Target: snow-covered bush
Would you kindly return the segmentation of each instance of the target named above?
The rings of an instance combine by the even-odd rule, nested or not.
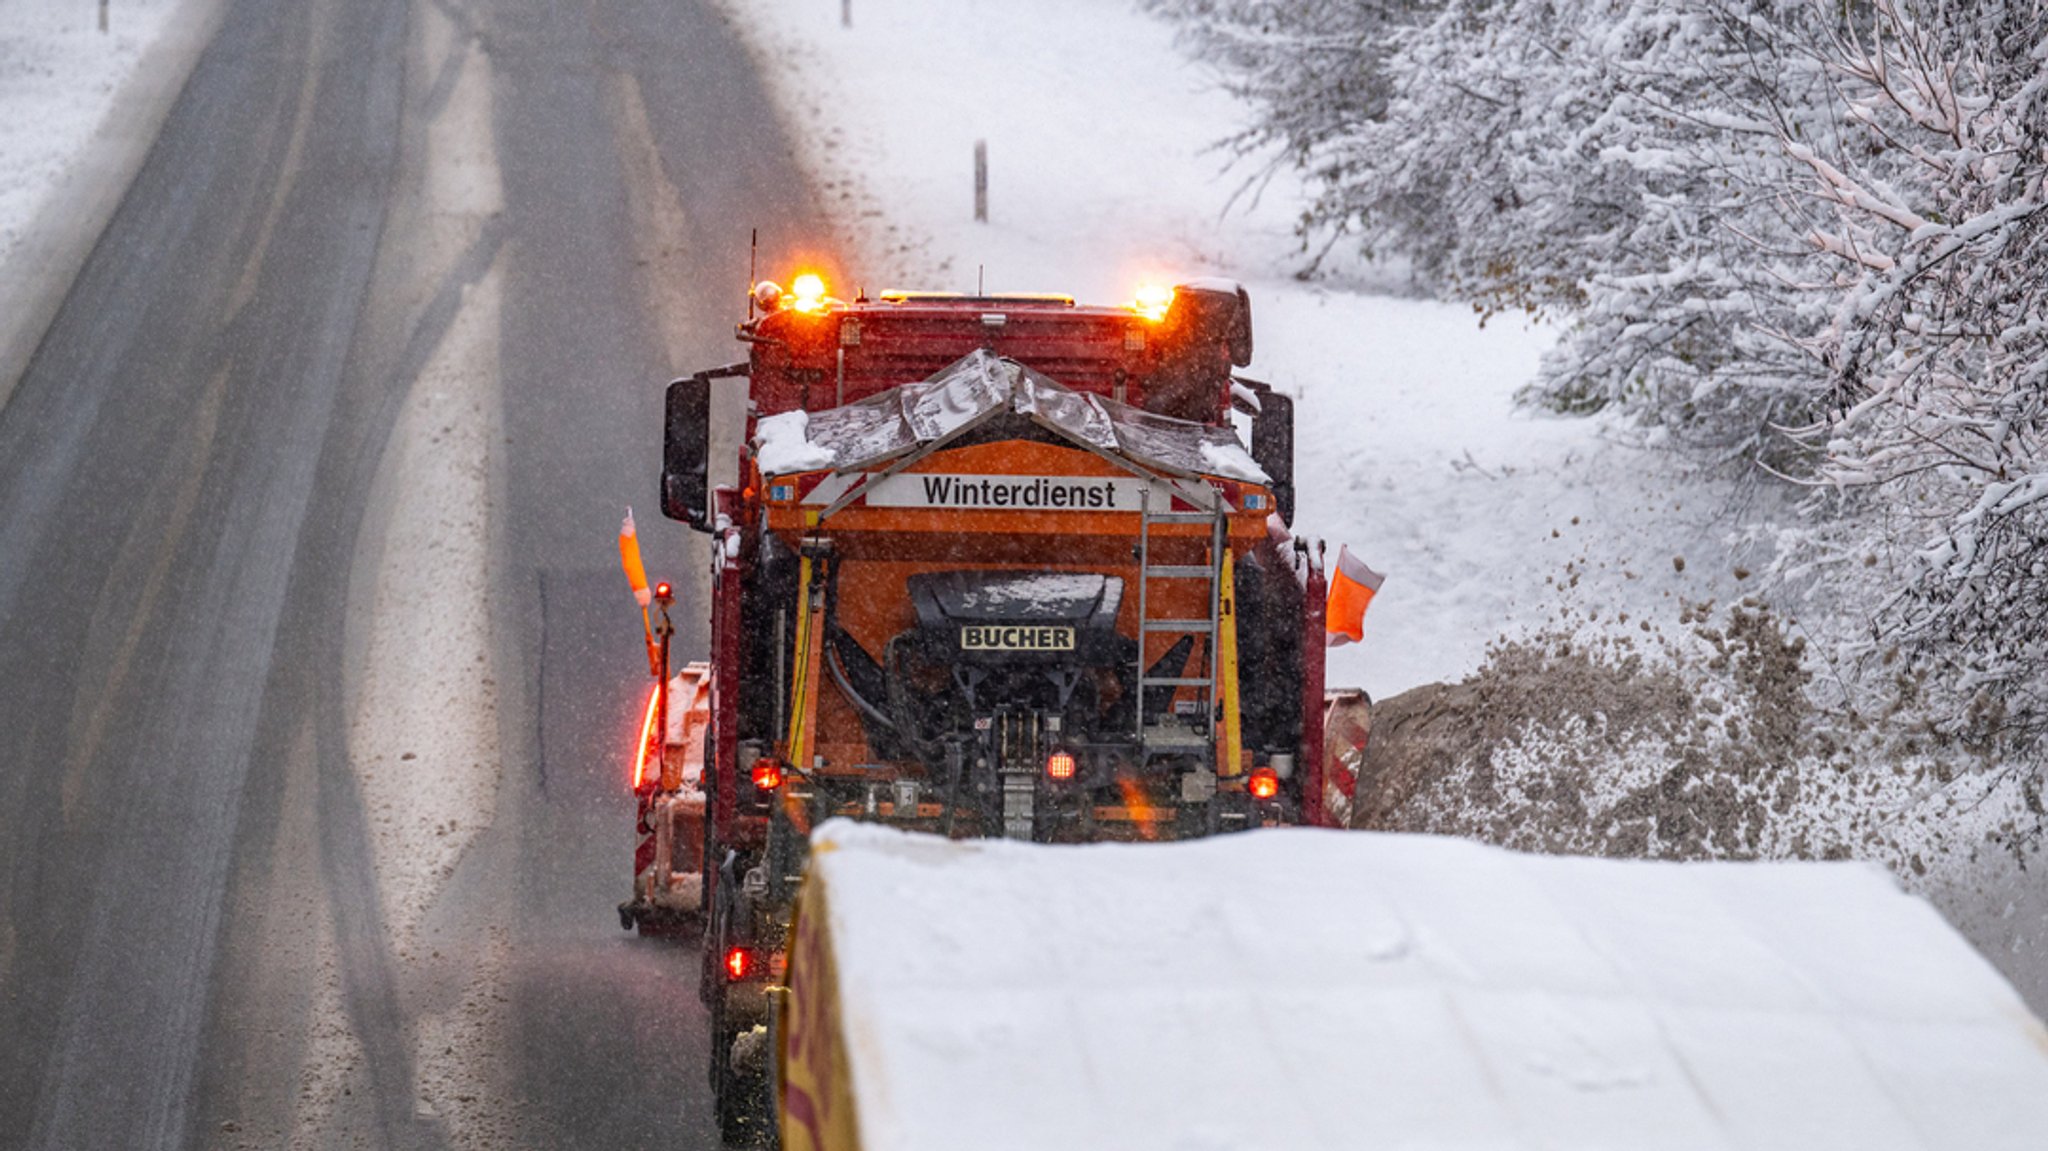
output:
[[[1654,625],[1615,629],[1569,609],[1534,634],[1496,644],[1484,666],[1461,683],[1420,689],[1377,705],[1363,776],[1358,826],[1465,836],[1529,851],[1677,859],[1860,858],[1885,864],[1902,877],[1955,881],[1987,850],[2021,861],[2035,860],[2045,823],[2038,785],[2026,771],[1986,769],[1976,750],[1899,714],[1884,718],[1815,701],[1831,691],[1802,637],[1762,603],[1751,599],[1720,610],[1709,604],[1686,604],[1675,629]]]

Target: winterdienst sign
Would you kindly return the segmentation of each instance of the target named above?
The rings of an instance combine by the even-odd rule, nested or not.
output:
[[[925,473],[904,473],[872,481],[866,491],[866,504],[873,507],[1045,510],[1138,511],[1148,482],[1135,477],[1085,476],[972,475]],[[1173,493],[1164,485],[1153,484],[1151,506],[1157,511],[1170,507]]]

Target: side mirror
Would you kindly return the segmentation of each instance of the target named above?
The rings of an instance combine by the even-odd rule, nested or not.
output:
[[[1283,523],[1291,525],[1295,508],[1294,463],[1294,410],[1291,398],[1260,385],[1257,389],[1260,407],[1253,417],[1251,432],[1251,453],[1255,462],[1272,479],[1272,487]]]
[[[702,374],[670,382],[666,395],[661,504],[664,515],[703,533],[711,531],[708,482],[711,379]]]

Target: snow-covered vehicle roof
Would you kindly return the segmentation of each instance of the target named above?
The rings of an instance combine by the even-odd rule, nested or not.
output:
[[[803,916],[823,913],[860,1144],[866,1151],[939,1149],[1564,1148],[2033,1149],[2048,1130],[2048,1035],[2009,985],[1922,901],[1860,863],[1683,864],[1523,855],[1455,839],[1306,830],[1266,831],[1170,845],[1037,846],[999,841],[956,842],[835,820],[818,829]],[[799,956],[790,974],[800,1014],[819,977]]]
[[[1262,484],[1270,482],[1231,430],[1154,414],[1107,398],[1070,389],[1038,371],[979,348],[927,378],[839,407],[818,411],[792,411],[761,418],[757,424],[756,462],[765,476],[829,469],[848,473],[872,468],[1007,412],[1018,414],[1083,446],[1115,455],[1159,474],[1187,478],[1209,476]]]

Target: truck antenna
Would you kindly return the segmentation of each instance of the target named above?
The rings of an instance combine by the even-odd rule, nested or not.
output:
[[[748,319],[750,323],[754,318],[755,309],[754,288],[757,281],[758,241],[758,227],[753,227],[750,233],[749,275],[746,290],[748,305]]]
[[[985,265],[977,264],[977,287],[976,298],[985,297]]]

